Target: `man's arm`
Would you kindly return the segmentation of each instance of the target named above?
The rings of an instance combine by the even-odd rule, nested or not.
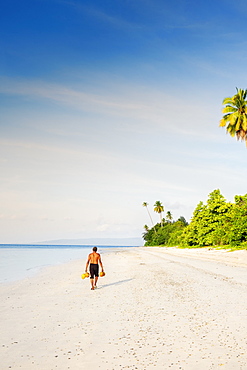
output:
[[[89,254],[88,259],[86,263],[85,273],[86,272],[87,272],[90,261],[90,256]]]
[[[103,265],[101,259],[101,257],[99,257],[99,263],[101,267],[103,273],[104,270]]]

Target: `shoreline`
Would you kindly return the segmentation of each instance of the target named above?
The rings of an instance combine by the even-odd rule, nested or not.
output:
[[[0,249],[0,258],[1,262],[0,271],[0,284],[7,284],[10,282],[17,282],[29,277],[36,276],[41,271],[47,267],[59,265],[75,260],[85,259],[92,249],[92,246],[46,246],[46,248],[41,248],[38,246],[33,245],[27,249],[25,245],[19,246],[16,245],[12,248],[5,247]],[[124,247],[106,246],[98,246],[98,250],[103,254],[104,250],[108,250],[122,248],[129,248],[128,246]]]
[[[154,248],[164,252],[171,255],[183,256],[184,257],[204,260],[215,261],[231,264],[231,265],[247,267],[247,250],[235,250],[233,251],[225,249],[216,249],[208,247],[198,248],[188,248],[166,247],[142,247],[147,248],[151,251]]]
[[[47,267],[34,276],[18,282],[0,285],[1,311],[1,369],[17,369],[22,368],[40,370],[67,369],[76,370],[157,369],[189,370],[228,369],[245,369],[247,365],[247,356],[244,349],[246,344],[247,318],[244,302],[247,298],[246,288],[247,282],[242,275],[247,273],[245,267],[236,264],[247,264],[246,253],[215,251],[188,251],[159,247],[134,247],[129,249],[107,250],[101,255],[107,276],[99,279],[99,288],[91,292],[89,279],[82,280],[80,276],[85,267],[86,260],[76,260],[60,265]]]

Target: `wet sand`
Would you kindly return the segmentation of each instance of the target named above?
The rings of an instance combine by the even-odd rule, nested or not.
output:
[[[182,250],[174,248],[134,248],[120,249],[102,254],[106,276],[99,279],[98,289],[91,292],[89,279],[81,280],[80,275],[84,270],[85,260],[47,268],[34,277],[12,284],[0,285],[1,319],[1,356],[0,369],[76,370],[159,369],[207,370],[212,369],[247,369],[247,251],[229,252],[204,249],[196,250]]]

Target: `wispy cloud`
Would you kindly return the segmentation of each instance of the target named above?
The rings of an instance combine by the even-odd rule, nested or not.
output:
[[[226,0],[226,1],[229,5],[229,6],[235,10],[239,11],[242,14],[247,14],[247,4],[245,0],[240,0],[233,2],[230,0]]]
[[[111,15],[97,6],[91,4],[90,6],[77,1],[60,0],[56,0],[56,2],[67,5],[73,8],[77,13],[82,14],[93,17],[99,21],[107,23],[111,26],[115,27],[116,28],[120,28],[125,30],[142,29],[144,26],[141,24],[136,23],[127,21],[127,20],[119,16],[114,15]]]
[[[106,85],[104,90],[100,86],[96,92],[87,92],[86,85],[83,90],[78,90],[62,85],[49,83],[42,81],[9,79],[7,78],[0,78],[0,93],[22,96],[29,100],[47,100],[59,105],[65,105],[79,111],[90,112],[94,114],[100,114],[105,117],[118,117],[119,129],[121,129],[121,121],[124,120],[125,125],[123,130],[128,131],[134,130],[135,132],[152,131],[154,126],[158,129],[176,134],[187,135],[196,135],[207,134],[208,116],[204,104],[194,100],[190,102],[190,98],[184,98],[183,94],[174,96],[170,93],[148,87],[135,85],[130,83],[121,85],[116,85],[115,90],[108,91]],[[203,118],[204,124],[201,123]]]
[[[41,81],[15,80],[2,78],[0,81],[1,84],[0,89],[0,93],[26,96],[31,99],[35,98],[42,98],[63,103],[77,107],[79,109],[92,111],[98,110],[111,109],[115,110],[122,109],[129,111],[144,108],[142,104],[135,104],[112,97],[107,97],[83,92],[70,89],[60,85],[45,83]]]
[[[100,7],[93,4],[89,5],[83,4],[77,1],[61,0],[54,0],[57,2],[71,7],[79,14],[83,14],[105,23],[114,28],[126,31],[134,31],[138,32],[139,30],[154,33],[158,30],[173,30],[177,29],[190,30],[210,30],[213,25],[209,22],[194,22],[190,19],[186,18],[183,11],[175,11],[174,6],[167,3],[165,5],[156,1],[149,2],[145,1],[140,1],[133,4],[129,4],[128,14],[131,8],[133,12],[137,12],[139,15],[142,14],[143,20],[140,16],[138,21],[130,21],[119,14],[109,14],[104,8],[104,6]],[[132,37],[138,36],[133,33]]]

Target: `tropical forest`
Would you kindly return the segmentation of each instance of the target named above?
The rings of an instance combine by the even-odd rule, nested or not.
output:
[[[196,247],[203,247],[207,246],[220,248],[239,249],[247,249],[247,195],[235,195],[233,203],[227,202],[218,188],[209,194],[206,204],[200,201],[195,209],[190,223],[188,223],[182,215],[178,220],[174,221],[171,212],[167,211],[165,218],[163,218],[164,208],[161,202],[157,201],[152,209],[160,215],[160,222],[154,225],[148,206],[147,201],[142,204],[147,210],[152,226],[145,225],[144,228],[143,238],[145,242],[145,246],[174,246],[191,248]],[[223,100],[223,110],[222,108],[223,117],[220,121],[219,127],[226,127],[226,132],[247,144],[247,89],[237,89],[236,94],[232,97],[228,97]]]
[[[160,215],[160,222],[154,225],[153,220],[148,207],[148,203],[144,201],[143,205],[147,210],[152,227],[144,226],[143,238],[145,242],[145,246],[175,246],[188,248],[199,247],[214,247],[234,249],[247,249],[247,194],[242,196],[237,194],[234,198],[234,202],[227,202],[218,188],[210,193],[205,204],[201,201],[198,204],[195,209],[190,223],[188,223],[183,216],[174,221],[171,212],[167,210],[165,218],[163,217],[164,207],[161,202],[157,201],[154,205],[154,211]]]

